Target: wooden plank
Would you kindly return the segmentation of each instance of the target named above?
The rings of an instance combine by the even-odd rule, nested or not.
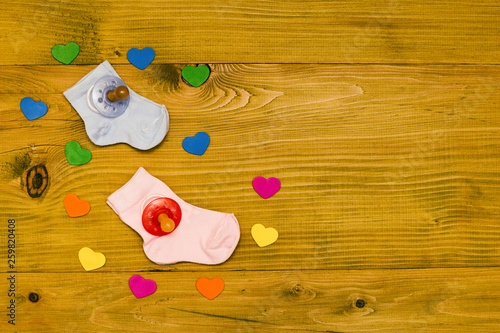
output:
[[[240,244],[229,261],[219,267],[220,271],[231,270],[348,269],[495,266],[500,264],[499,188],[500,100],[500,69],[496,66],[424,66],[212,65],[213,75],[204,86],[194,89],[179,81],[179,66],[163,65],[140,71],[127,64],[116,68],[126,82],[139,93],[167,106],[171,120],[170,132],[162,145],[150,151],[138,151],[124,144],[102,147],[94,146],[86,136],[83,122],[61,94],[94,66],[68,66],[0,67],[0,109],[2,113],[0,151],[2,180],[0,184],[1,220],[17,219],[18,259],[19,272],[74,272],[81,269],[76,254],[81,247],[87,246],[105,254],[109,260],[102,271],[181,270],[206,270],[204,266],[188,263],[166,266],[154,265],[144,256],[139,235],[123,224],[105,203],[107,196],[124,184],[141,165],[162,180],[187,202],[203,208],[234,213],[239,220],[242,233]],[[30,199],[23,186],[27,166],[45,164],[51,177],[49,188],[40,199]],[[69,140],[76,140],[93,152],[93,160],[86,166],[69,166],[65,159],[64,146]],[[281,178],[283,187],[275,197],[263,201],[252,189],[251,180],[258,175]],[[48,115],[29,123],[19,111],[19,101],[24,95],[43,100],[49,105]],[[181,149],[182,139],[199,131],[207,131],[213,140],[202,158],[188,154]],[[258,249],[250,235],[250,229],[256,222],[279,229],[280,239],[270,247]],[[77,219],[70,219],[64,210],[63,197],[71,191],[92,204],[91,214]],[[0,245],[0,256],[6,255],[6,246]],[[2,233],[0,243],[7,244],[6,235]]]
[[[482,269],[434,269],[412,270],[352,271],[224,272],[215,270],[204,272],[141,273],[145,278],[153,279],[159,288],[153,295],[140,299],[135,298],[128,287],[129,273],[116,272],[100,273],[16,273],[16,331],[21,332],[140,332],[163,331],[190,332],[364,332],[472,332],[498,332],[500,328],[500,285],[498,268]],[[201,276],[222,278],[225,283],[224,291],[211,302],[196,292],[195,282]],[[2,305],[10,300],[3,291],[8,289],[6,278],[1,277]],[[38,293],[39,301],[35,303],[28,300],[29,293]],[[13,327],[2,320],[0,326],[3,332]]]
[[[487,0],[468,1],[462,0],[424,1],[401,0],[305,1],[301,0],[275,1],[228,2],[223,0],[173,0],[111,1],[7,0],[0,14],[0,65],[27,64],[60,64],[50,56],[53,45],[74,41],[80,45],[81,52],[74,64],[95,64],[107,59],[114,63],[127,63],[126,54],[130,48],[152,46],[156,51],[156,62],[163,63],[381,63],[403,63],[498,64],[500,60],[500,8],[497,1]]]

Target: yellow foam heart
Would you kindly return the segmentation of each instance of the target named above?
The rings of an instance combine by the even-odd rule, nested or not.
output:
[[[252,236],[259,247],[264,247],[273,244],[278,238],[278,232],[276,229],[269,227],[271,228],[266,228],[264,225],[260,224],[256,224],[252,227],[251,232]]]
[[[91,249],[87,247],[85,247],[79,250],[79,259],[83,267],[86,271],[94,270],[100,268],[105,264],[106,260],[105,256],[101,253],[95,252]]]

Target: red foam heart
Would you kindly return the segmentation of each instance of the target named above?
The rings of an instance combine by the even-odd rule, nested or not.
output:
[[[212,279],[211,280],[204,277],[197,279],[196,286],[197,290],[204,296],[208,299],[212,300],[218,296],[223,291],[224,287],[224,281],[220,278],[216,277]]]
[[[66,195],[64,199],[64,205],[67,212],[70,217],[78,217],[86,215],[90,210],[90,203],[85,200],[80,200],[75,194],[71,193]]]

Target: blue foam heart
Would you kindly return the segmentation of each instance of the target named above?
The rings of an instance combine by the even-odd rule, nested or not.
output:
[[[134,48],[130,49],[127,53],[127,57],[130,63],[136,67],[142,70],[149,66],[155,57],[155,51],[150,47],[146,47],[141,50]]]
[[[203,132],[199,132],[193,137],[187,137],[183,140],[182,145],[185,151],[192,154],[200,156],[204,154],[209,145],[210,141],[210,137],[207,133]]]
[[[43,116],[47,113],[48,109],[46,104],[45,103],[40,101],[36,102],[31,98],[30,97],[26,97],[21,100],[20,105],[21,110],[27,119],[31,121],[39,118]]]

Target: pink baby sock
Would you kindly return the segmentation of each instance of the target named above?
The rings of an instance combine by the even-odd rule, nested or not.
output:
[[[184,261],[210,265],[219,264],[227,260],[236,248],[240,235],[239,223],[233,214],[223,213],[204,209],[188,204],[180,198],[166,185],[158,179],[149,174],[142,166],[127,183],[108,197],[107,204],[112,208],[122,221],[141,235],[144,241],[143,247],[146,255],[150,260],[158,264],[170,264]],[[182,217],[176,229],[164,236],[156,236],[147,232],[142,223],[143,210],[152,201],[162,196],[174,200],[180,206]]]

